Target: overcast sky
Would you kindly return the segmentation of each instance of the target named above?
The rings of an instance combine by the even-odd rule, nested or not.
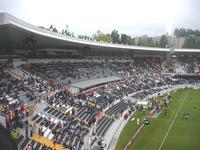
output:
[[[200,0],[0,0],[0,12],[7,12],[25,21],[37,26],[41,26],[48,27],[52,24],[56,26],[59,29],[65,28],[66,23],[69,27],[69,30],[77,35],[78,34],[85,34],[90,35],[94,33],[98,30],[100,30],[105,33],[110,33],[113,29],[117,29],[121,33],[125,33],[131,35],[142,35],[147,34],[151,36],[155,36],[163,34],[167,32],[171,33],[174,27],[182,27],[196,29],[200,29]]]

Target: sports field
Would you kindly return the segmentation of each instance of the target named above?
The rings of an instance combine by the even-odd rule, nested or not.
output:
[[[184,89],[178,91],[172,95],[172,101],[167,111],[167,115],[165,117],[163,111],[159,116],[159,117],[150,119],[150,125],[146,125],[142,130],[133,143],[129,148],[131,150],[200,150],[200,90]],[[131,118],[128,123],[120,135],[117,145],[116,150],[123,150],[123,149],[139,126],[136,125],[136,121],[131,121]],[[183,113],[189,113],[189,119],[183,119]],[[142,116],[141,112],[137,112],[133,117],[140,117]]]

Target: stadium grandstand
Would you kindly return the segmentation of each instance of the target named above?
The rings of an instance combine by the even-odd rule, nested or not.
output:
[[[190,98],[187,90],[187,95],[183,98],[174,105],[174,93],[180,89],[188,90],[189,88],[200,89],[200,49],[177,49],[172,46],[168,48],[123,45],[85,40],[56,33],[35,26],[21,20],[7,13],[0,13],[0,122],[14,139],[12,149],[27,150],[94,150],[134,149],[134,147],[140,149],[139,145],[140,135],[149,128],[145,126],[155,126],[154,118],[162,116],[172,108],[174,112],[164,128],[164,137],[157,137],[162,140],[158,142],[159,150],[163,147],[173,125],[185,100]],[[195,112],[199,114],[199,103],[190,107],[194,110],[190,113],[189,108],[186,108],[183,116],[185,121],[192,119],[187,116]],[[134,131],[130,130],[130,136],[123,135],[130,123],[136,123],[133,125]],[[197,150],[200,145],[194,139],[193,150]],[[138,113],[143,112],[143,118],[139,120]],[[198,142],[200,139],[200,133],[196,138]],[[199,124],[195,126],[199,130]],[[124,137],[124,143],[120,143]],[[159,99],[163,99],[162,103]]]

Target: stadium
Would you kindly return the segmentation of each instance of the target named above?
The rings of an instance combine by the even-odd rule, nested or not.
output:
[[[32,25],[7,13],[0,13],[0,105],[1,141],[3,149],[8,150],[123,150],[199,150],[200,144],[200,100],[200,83],[200,49],[196,49],[188,48],[182,49],[171,46],[167,48],[128,45],[86,40],[57,33]]]

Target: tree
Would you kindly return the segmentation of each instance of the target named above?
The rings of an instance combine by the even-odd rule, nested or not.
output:
[[[165,48],[166,48],[166,47],[168,44],[168,40],[166,35],[162,35],[160,40],[159,43],[160,47]]]
[[[58,33],[58,32],[57,28],[52,25],[50,25],[50,27],[46,30],[48,30]]]
[[[93,40],[93,38],[87,35],[78,35],[78,38],[88,40]]]
[[[38,26],[39,28],[44,29],[46,28],[42,26]]]
[[[200,49],[200,37],[195,37],[195,47],[193,48],[197,48]]]
[[[128,36],[125,34],[121,34],[121,43],[124,44],[128,44]]]
[[[112,42],[112,38],[110,34],[105,34],[99,30],[94,34],[93,35],[93,39],[95,39],[97,41],[101,41],[108,42],[108,43]]]
[[[139,37],[139,42],[138,40],[137,46],[145,46],[145,40],[141,37]]]
[[[183,45],[183,48],[194,48],[194,45],[195,41],[194,37],[190,36],[186,38]]]
[[[135,45],[135,39],[130,36],[129,37],[128,35],[127,40],[128,45]]]
[[[191,35],[196,36],[200,36],[200,31],[198,30],[194,30],[190,29],[180,28],[181,29],[176,28],[174,31],[174,34],[177,38],[182,37],[193,36]]]
[[[63,34],[65,34],[65,30],[63,28],[61,34],[65,35]]]
[[[70,36],[75,37],[74,33],[72,31],[70,35]]]
[[[84,36],[82,35],[78,35],[78,38],[83,39],[84,39]]]
[[[154,41],[153,38],[149,37],[151,38],[147,38],[147,40],[145,46],[154,47],[156,46]]]
[[[199,50],[200,46],[200,37],[191,36],[187,36],[189,37],[186,37],[185,42],[184,40],[183,48],[195,48],[193,49],[198,48]]]
[[[186,35],[186,30],[183,28],[179,28],[181,29],[176,28],[174,31],[174,35],[178,38],[181,37],[185,37]]]
[[[187,29],[181,28],[179,30],[179,36],[181,37],[185,37],[187,35],[186,30]]]
[[[49,30],[52,30],[53,29],[53,25],[50,25]]]
[[[160,46],[158,41],[155,42],[155,47],[160,47]]]
[[[174,34],[177,38],[180,37],[180,33],[178,28],[177,27],[174,31]]]
[[[56,27],[55,27],[51,30],[54,32],[58,33],[58,31]]]
[[[120,40],[120,35],[119,35],[117,30],[114,29],[111,33],[111,35],[113,43],[117,43],[120,44],[121,43]]]

